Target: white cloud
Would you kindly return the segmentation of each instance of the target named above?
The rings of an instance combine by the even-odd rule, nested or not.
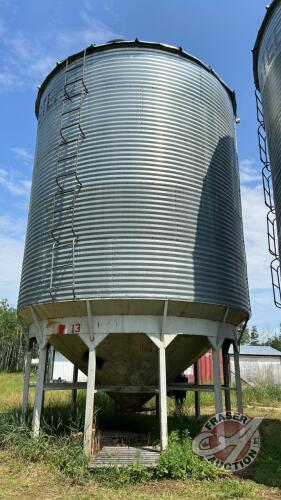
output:
[[[4,70],[0,72],[0,89],[3,90],[8,90],[15,87],[15,86],[19,86],[19,83],[17,78],[15,74],[11,73],[8,69],[7,72],[4,68]]]
[[[256,324],[258,328],[260,335],[261,340],[266,340],[270,336],[276,333],[279,334],[280,326],[280,310],[276,308],[273,302],[273,298],[272,289],[260,289],[253,290],[251,291],[252,313],[251,325]]]
[[[17,302],[19,284],[22,262],[24,246],[24,241],[26,226],[26,217],[17,217],[10,215],[0,215],[0,277],[0,299],[7,297],[11,305],[15,306]]]
[[[5,214],[0,216],[0,233],[1,237],[16,237],[22,239],[24,239],[26,227],[26,217],[20,217],[16,218],[10,215]]]
[[[112,28],[94,17],[91,10],[91,5],[86,4],[78,17],[78,29],[63,29],[55,27],[45,31],[38,38],[38,34],[26,36],[23,31],[13,31],[0,20],[0,49],[3,53],[0,76],[0,88],[2,91],[24,86],[37,86],[55,65],[58,60],[62,60],[72,53],[80,50],[92,44],[101,44],[109,40],[117,38],[123,38],[121,34],[115,32]]]
[[[4,64],[6,70],[5,74],[9,76],[8,82],[10,82],[10,88],[26,85],[30,85],[35,86],[52,68],[56,60],[53,50],[46,41],[28,38],[20,31],[13,33],[8,31],[4,37],[2,37],[3,56]],[[9,87],[7,81],[4,81],[4,89]],[[17,62],[16,66],[14,63],[15,59]]]
[[[15,177],[11,175],[9,171],[3,168],[0,168],[0,186],[5,189],[9,191],[12,194],[18,196],[23,196],[27,197],[29,195],[31,183],[28,179],[18,178],[20,177]]]
[[[257,169],[256,164],[254,159],[243,159],[240,163],[240,175],[241,183],[257,182],[260,183],[261,181],[261,174],[259,170]]]
[[[0,274],[1,278],[0,283],[0,298],[7,298],[12,305],[16,305],[19,285],[23,254],[24,245],[24,241],[15,236],[16,237],[3,236],[0,231]],[[12,225],[16,223],[13,218]]]
[[[28,166],[33,164],[34,157],[25,149],[27,148],[19,147],[13,147],[12,146],[11,151],[15,153],[17,157],[18,157],[22,160],[25,165],[29,165]]]
[[[257,324],[260,335],[260,339],[264,340],[269,336],[279,331],[280,315],[280,311],[274,306],[270,268],[270,263],[272,259],[268,250],[266,217],[267,211],[264,200],[260,166],[252,159],[245,159],[240,162],[241,191],[243,222],[246,251],[252,314],[250,325]]]
[[[85,28],[77,32],[78,37],[87,45],[93,43],[97,44],[101,44],[117,38],[122,38],[122,35],[113,31],[111,28],[102,22],[96,19],[92,16],[86,11],[81,11],[81,18],[85,24]]]
[[[263,192],[261,182],[259,176],[259,183],[250,183],[249,178],[253,180],[258,180],[253,172],[255,171],[252,162],[249,163],[245,162],[240,162],[247,173],[246,181],[244,176],[244,182],[242,181],[241,191],[243,220],[246,250],[249,281],[249,285],[251,289],[260,288],[271,288],[271,281],[269,268],[270,260],[267,244],[266,213],[266,208],[264,204]]]

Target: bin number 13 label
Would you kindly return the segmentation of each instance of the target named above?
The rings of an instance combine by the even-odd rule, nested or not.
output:
[[[76,333],[80,333],[80,325],[81,327],[80,323],[75,323],[77,324],[72,324],[71,332],[74,334]]]

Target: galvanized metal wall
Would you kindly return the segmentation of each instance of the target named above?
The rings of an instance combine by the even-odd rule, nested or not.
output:
[[[279,0],[273,2],[263,24],[262,34],[258,38],[254,55],[254,64],[255,82],[261,93],[269,153],[276,214],[277,228],[278,228],[279,254],[281,250],[281,170],[280,166],[281,150],[281,101],[280,97],[281,93],[281,3]]]
[[[83,103],[81,123],[85,136],[80,149],[78,171],[82,186],[75,208],[75,229],[79,237],[75,253],[76,299],[101,297],[112,298],[165,298],[225,305],[248,311],[249,305],[242,223],[233,107],[229,94],[218,78],[198,64],[175,53],[142,46],[109,49],[86,55],[85,80],[88,90]],[[42,93],[39,116],[37,143],[28,226],[19,301],[19,307],[50,301],[49,287],[50,283],[52,238],[51,231],[52,199],[56,189],[55,168],[58,147],[61,101],[63,93],[64,71],[62,67],[51,79]],[[71,290],[62,289],[57,300],[72,300]],[[67,268],[61,283],[69,275]]]

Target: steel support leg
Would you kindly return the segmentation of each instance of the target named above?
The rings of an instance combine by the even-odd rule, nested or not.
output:
[[[168,433],[167,410],[167,394],[166,371],[166,356],[165,347],[163,343],[159,346],[159,400],[160,422],[160,446],[162,451],[167,447],[168,441]]]
[[[71,406],[72,414],[76,419],[77,415],[77,389],[72,389],[71,400]],[[73,383],[76,383],[78,379],[78,367],[74,365],[73,370]]]
[[[200,404],[200,393],[199,391],[195,391],[194,393],[195,401],[195,416],[196,418],[200,418],[201,417]],[[194,364],[194,381],[196,385],[199,385],[200,381],[200,374],[199,361],[196,361]]]
[[[23,395],[22,404],[22,417],[23,421],[25,420],[28,407],[29,397],[30,374],[31,368],[32,356],[31,347],[30,345],[29,347],[25,357],[24,379]]]
[[[231,405],[230,384],[230,362],[229,358],[228,349],[225,345],[222,349],[223,367],[224,385],[226,388],[225,392],[224,390],[225,400],[225,410],[227,411],[231,411]]]
[[[218,413],[222,412],[222,403],[221,384],[220,363],[220,348],[212,348],[213,369],[214,377],[214,385],[215,403],[215,407],[216,413]]]
[[[237,399],[237,408],[239,413],[243,413],[243,405],[242,390],[240,374],[239,355],[238,347],[236,342],[234,340],[233,345],[234,358],[235,376],[236,391]]]
[[[47,350],[47,345],[39,348],[39,361],[37,378],[35,400],[34,405],[33,416],[32,429],[33,433],[33,437],[38,437],[39,435],[40,429],[41,415],[43,403],[44,383],[46,370]]]
[[[88,371],[87,386],[86,403],[85,412],[84,435],[84,452],[86,456],[90,457],[92,453],[93,433],[94,404],[95,385],[96,367],[96,350],[93,343],[89,348]]]

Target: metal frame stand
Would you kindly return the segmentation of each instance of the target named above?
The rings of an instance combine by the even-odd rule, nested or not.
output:
[[[159,354],[158,352],[159,360],[159,405],[160,427],[160,447],[162,451],[167,447],[168,443],[168,426],[167,403],[167,392],[166,369],[166,355],[165,346],[161,345],[159,348]]]
[[[224,385],[227,389],[228,390],[224,390],[225,402],[225,410],[227,411],[231,411],[231,407],[230,386],[230,361],[228,351],[229,347],[229,343],[224,342],[223,346],[222,347],[222,353],[223,371]]]
[[[199,391],[195,391],[194,393],[195,403],[195,416],[198,420],[201,416],[201,412],[200,405],[201,407],[200,397],[200,393]],[[196,385],[199,385],[200,381],[200,372],[199,361],[196,361],[194,364],[194,381]]]
[[[22,419],[23,423],[25,421],[28,407],[29,399],[30,377],[31,368],[32,360],[32,349],[33,341],[29,339],[28,345],[28,349],[25,358],[24,377],[23,388],[22,409]]]
[[[215,403],[215,407],[216,413],[218,413],[222,412],[222,387],[221,383],[220,362],[220,347],[215,347],[217,348],[212,348],[213,371],[214,375],[214,385]]]
[[[40,349],[38,373],[32,427],[34,437],[39,436],[44,390],[72,390],[72,407],[76,412],[77,400],[77,389],[87,389],[85,409],[84,440],[84,452],[86,456],[90,456],[93,450],[94,414],[94,398],[96,392],[101,391],[109,393],[113,392],[157,395],[159,403],[159,418],[160,446],[163,451],[168,445],[168,429],[167,390],[176,391],[195,391],[195,417],[200,418],[200,392],[215,392],[215,412],[222,412],[222,391],[224,391],[226,409],[230,409],[230,389],[228,348],[230,344],[234,343],[234,356],[238,411],[243,411],[239,363],[238,345],[234,326],[226,323],[228,308],[226,309],[223,321],[194,320],[190,318],[175,318],[167,315],[169,301],[164,301],[163,316],[151,317],[148,323],[143,321],[141,316],[113,316],[106,320],[101,316],[92,317],[91,302],[86,300],[87,316],[66,318],[69,323],[73,325],[78,321],[82,332],[76,334],[89,350],[87,383],[77,381],[78,368],[74,368],[73,379],[72,383],[58,383],[45,381],[48,342],[52,342],[54,332],[46,320],[39,321],[33,308],[31,308],[33,322],[30,328],[30,340],[37,339]],[[98,346],[108,335],[108,330],[113,335],[117,333],[135,333],[143,332],[157,348],[158,356],[158,386],[136,386],[96,385],[96,350]],[[167,384],[166,365],[166,350],[169,345],[178,335],[183,336],[203,336],[207,338],[212,348],[213,356],[214,384],[200,384],[199,364],[197,360],[194,372],[195,384],[182,383],[178,384],[172,383]],[[31,359],[28,351],[26,359],[25,380],[23,402],[23,414],[25,414],[28,403],[28,387]],[[222,386],[220,364],[220,350],[223,345],[223,367],[224,383]]]
[[[92,453],[93,439],[93,429],[94,407],[95,384],[96,370],[96,352],[95,343],[92,341],[89,346],[88,372],[87,382],[86,403],[85,410],[84,433],[84,451],[85,455],[90,457]]]
[[[41,344],[39,350],[39,361],[37,378],[35,399],[34,406],[33,414],[32,429],[33,437],[38,437],[40,432],[41,415],[42,411],[44,391],[44,385],[46,369],[47,353],[47,344]]]
[[[236,394],[237,396],[237,405],[238,411],[239,413],[243,413],[243,405],[242,390],[240,374],[239,355],[238,345],[236,341],[234,341],[233,344],[234,359],[235,375]]]
[[[76,389],[72,389],[71,398],[71,408],[73,417],[76,418],[77,416],[77,389],[75,388]],[[78,367],[74,365],[73,368],[73,384],[76,384],[78,380]]]

